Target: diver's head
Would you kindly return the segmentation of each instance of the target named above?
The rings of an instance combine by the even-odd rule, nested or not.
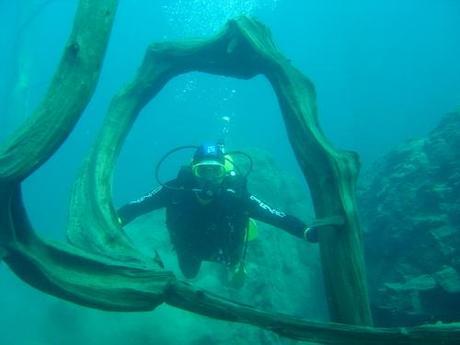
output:
[[[210,144],[204,144],[199,146],[195,152],[192,162],[192,171],[194,176],[200,181],[205,183],[218,184],[222,183],[225,176],[225,157],[222,146],[218,144],[212,143]]]

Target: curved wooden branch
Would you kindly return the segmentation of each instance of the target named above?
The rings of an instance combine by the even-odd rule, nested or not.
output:
[[[223,299],[217,296],[195,288],[188,284],[177,282],[172,284],[166,295],[166,303],[187,310],[213,318],[234,322],[242,322],[254,325],[293,339],[323,344],[384,345],[390,344],[395,345],[420,344],[457,344],[460,339],[460,324],[434,325],[428,325],[410,328],[377,328],[361,326],[357,326],[335,323],[320,323],[303,320],[283,314],[258,310],[250,306]]]
[[[123,258],[130,252],[130,260],[135,260],[136,254],[119,230],[111,203],[111,182],[114,164],[126,136],[144,105],[154,97],[171,78],[190,71],[198,71],[247,79],[259,74],[266,75],[277,93],[290,139],[310,187],[318,218],[341,217],[346,221],[337,232],[338,227],[321,230],[321,253],[331,319],[338,322],[369,325],[371,321],[361,244],[361,232],[357,218],[354,191],[358,168],[357,156],[352,153],[335,151],[325,138],[318,124],[313,86],[276,48],[266,27],[252,19],[242,17],[228,23],[224,30],[211,39],[155,44],[149,48],[134,80],[114,98],[99,136],[76,184],[71,202],[69,236],[74,243],[86,248],[90,248],[99,254],[109,253],[111,257]]]
[[[0,201],[2,205],[8,205],[8,210],[0,209],[1,229],[9,229],[12,236],[5,247],[7,254],[4,259],[11,269],[23,280],[39,290],[66,300],[82,305],[104,310],[123,311],[141,311],[152,310],[158,305],[164,302],[164,294],[170,283],[176,279],[171,272],[155,270],[144,266],[129,264],[104,257],[91,254],[85,251],[69,245],[48,243],[38,237],[33,230],[31,226],[24,208],[19,188],[12,187],[7,190],[3,189]]]
[[[0,149],[0,182],[13,181],[19,183],[44,163],[52,155],[68,136],[88,103],[97,84],[117,5],[117,0],[103,0],[99,1],[81,0],[78,7],[72,31],[65,48],[58,68],[43,100],[37,109]]]

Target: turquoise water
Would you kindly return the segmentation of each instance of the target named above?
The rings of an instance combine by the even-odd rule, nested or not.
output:
[[[25,183],[26,202],[33,224],[40,233],[48,238],[63,239],[70,188],[83,158],[95,137],[113,95],[132,78],[149,43],[192,37],[206,37],[218,31],[229,18],[243,14],[255,16],[270,28],[280,50],[315,84],[321,125],[331,142],[338,147],[358,151],[365,167],[403,140],[425,135],[445,113],[457,109],[460,104],[460,4],[456,1],[309,1],[294,0],[212,1],[152,1],[121,1],[98,87],[91,102],[73,133],[54,157]],[[241,149],[256,147],[270,152],[281,171],[294,177],[298,183],[303,183],[285,133],[278,105],[268,82],[260,77],[245,81],[195,73],[191,73],[174,79],[142,112],[122,151],[114,179],[114,202],[118,206],[143,194],[155,184],[152,176],[155,163],[165,151],[179,145],[194,144],[220,136],[222,131],[228,129],[227,143],[230,147]],[[140,335],[137,343],[187,343],[187,334],[199,324],[191,315],[176,315],[160,309],[159,316],[103,314],[76,309],[30,289],[15,278],[2,265],[0,295],[3,310],[0,320],[0,344],[58,344],[74,342],[119,344],[133,331]],[[70,30],[77,2],[64,0],[48,1],[0,1],[0,75],[4,76],[0,81],[0,139],[4,140],[33,110],[43,95],[53,73]],[[149,331],[158,326],[161,318],[170,319],[171,333],[181,329],[175,342],[167,331],[156,336]],[[203,335],[195,344],[216,343],[211,335]],[[313,310],[322,310],[320,304],[309,311],[296,311],[306,317],[315,318]],[[18,322],[28,327],[26,332],[17,333]],[[104,329],[104,321],[117,331]],[[173,167],[168,167],[165,174],[173,174]],[[266,344],[278,341],[267,337]],[[231,343],[229,339],[221,339],[221,343]],[[174,323],[178,317],[186,321]],[[199,332],[206,334],[204,325]]]

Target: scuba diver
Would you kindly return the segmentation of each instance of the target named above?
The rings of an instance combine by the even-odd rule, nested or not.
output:
[[[141,198],[125,205],[118,210],[119,222],[124,226],[137,217],[154,210],[166,207],[166,223],[170,238],[177,255],[178,263],[185,278],[193,278],[198,274],[202,261],[218,262],[226,266],[233,275],[232,279],[244,278],[245,274],[244,261],[252,218],[270,224],[283,230],[294,236],[313,242],[318,242],[318,233],[315,226],[310,227],[299,219],[269,205],[247,190],[246,179],[252,167],[252,161],[248,155],[238,151],[225,153],[223,145],[218,143],[203,144],[199,147],[191,146],[182,147],[169,151],[157,164],[156,177],[160,186]],[[181,168],[176,178],[165,183],[160,182],[158,173],[160,165],[173,152],[192,147],[196,149],[191,164]],[[246,174],[242,173],[232,158],[238,154],[244,154],[248,159],[251,165]]]

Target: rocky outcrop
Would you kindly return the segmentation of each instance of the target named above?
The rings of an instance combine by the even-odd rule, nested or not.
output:
[[[460,320],[460,111],[445,116],[437,127],[425,138],[411,141],[395,149],[374,165],[363,179],[359,194],[362,216],[366,231],[365,239],[367,266],[373,312],[376,322],[381,325],[410,325],[425,322],[447,321]]]

